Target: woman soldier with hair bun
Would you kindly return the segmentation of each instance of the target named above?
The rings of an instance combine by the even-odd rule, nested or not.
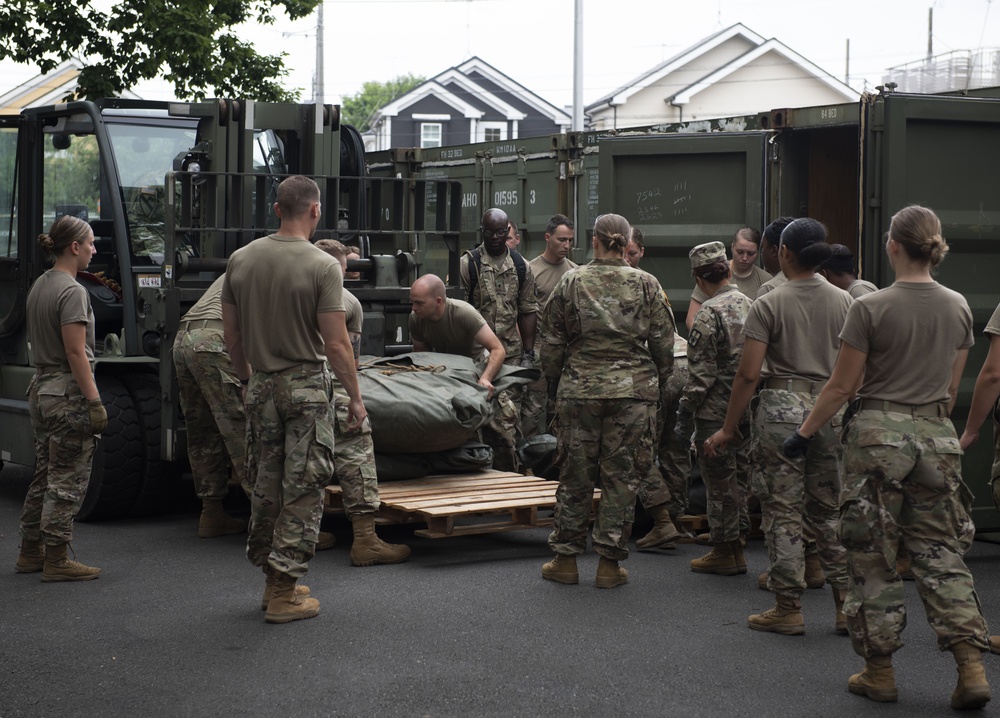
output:
[[[971,494],[961,478],[961,448],[950,416],[973,337],[971,311],[963,296],[934,282],[931,273],[948,251],[937,216],[927,208],[911,205],[893,215],[885,248],[897,280],[890,286],[853,302],[840,335],[841,347],[832,376],[803,424],[785,440],[785,455],[796,458],[809,449],[810,440],[855,393],[860,397],[847,428],[844,487],[838,531],[846,550],[850,581],[844,611],[854,650],[865,659],[865,668],[848,679],[849,691],[879,702],[898,700],[891,655],[902,646],[901,634],[906,624],[903,585],[895,568],[896,545],[901,538],[909,552],[917,589],[941,650],[951,651],[958,667],[958,683],[950,699],[955,709],[981,708],[991,697],[980,654],[989,648],[989,636],[971,574],[962,559],[974,539],[974,526],[969,514]]]
[[[688,340],[688,362],[689,376],[680,401],[675,430],[680,439],[689,444],[694,434],[698,462],[707,493],[707,514],[712,552],[690,562],[691,569],[696,572],[723,575],[745,574],[747,570],[743,549],[743,534],[750,532],[747,510],[747,488],[738,477],[738,455],[743,452],[747,440],[741,438],[738,446],[728,447],[709,456],[705,453],[702,442],[721,427],[726,415],[732,384],[743,350],[743,327],[752,302],[730,282],[731,271],[723,243],[717,241],[696,246],[689,254],[697,287],[707,298],[695,316]],[[749,436],[749,427],[741,421],[744,436]]]
[[[579,581],[576,557],[584,552],[595,486],[602,491],[592,535],[595,550],[600,556],[595,586],[609,589],[627,582],[627,572],[617,564],[627,557],[638,483],[651,469],[657,403],[672,371],[673,322],[662,288],[652,275],[631,269],[622,257],[631,231],[628,222],[620,215],[608,214],[597,217],[591,239],[595,257],[590,263],[564,275],[550,297],[543,321],[543,369],[549,380],[558,380],[556,415],[560,474],[554,527],[548,542],[557,557],[542,567],[543,579],[574,585]]]
[[[825,226],[815,220],[803,217],[788,224],[780,235],[780,267],[788,281],[754,302],[744,326],[745,344],[723,427],[704,443],[709,455],[729,445],[758,385],[762,386],[753,419],[754,491],[760,501],[770,564],[768,587],[776,596],[776,607],[748,618],[751,629],[789,635],[805,634],[800,598],[807,585],[803,532],[806,527],[818,546],[819,558],[834,595],[837,633],[848,633],[842,610],[847,583],[846,554],[835,533],[841,487],[839,442],[830,423],[822,425],[805,455],[792,460],[783,455],[782,444],[789,431],[804,420],[833,369],[840,341],[839,334],[852,301],[849,295],[817,275],[817,268],[832,255]]]
[[[72,536],[72,525],[87,490],[97,438],[107,425],[107,417],[93,375],[95,321],[88,293],[76,280],[77,273],[87,268],[95,252],[93,231],[86,222],[66,214],[55,221],[48,234],[39,235],[38,244],[46,255],[55,259],[54,266],[35,281],[27,296],[27,325],[36,371],[29,388],[29,408],[34,434],[36,470],[25,499],[20,528],[22,543],[15,571],[22,573],[42,572],[43,582],[81,581],[97,578],[101,570],[67,559],[67,545]]]

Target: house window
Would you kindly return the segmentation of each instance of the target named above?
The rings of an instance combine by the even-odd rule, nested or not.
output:
[[[425,122],[421,124],[421,148],[442,147],[442,123],[433,123]]]
[[[507,140],[507,122],[480,122],[478,128],[478,137],[477,141],[484,142],[497,142]]]

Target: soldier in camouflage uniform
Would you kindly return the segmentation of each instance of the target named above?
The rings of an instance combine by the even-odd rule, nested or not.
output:
[[[707,492],[707,515],[713,549],[708,555],[690,562],[691,570],[729,576],[747,572],[740,534],[748,532],[747,489],[738,479],[738,455],[744,451],[749,434],[747,422],[742,420],[739,441],[709,457],[705,451],[702,442],[722,427],[729,401],[732,384],[743,350],[743,326],[752,301],[729,282],[730,270],[722,242],[712,242],[694,247],[689,254],[697,286],[709,297],[698,310],[688,340],[689,378],[680,401],[675,432],[682,440],[689,441],[694,433],[697,457]]]
[[[42,573],[42,582],[82,581],[98,578],[102,570],[67,559],[67,546],[72,537],[72,525],[87,490],[97,438],[109,422],[93,375],[95,319],[88,292],[76,281],[77,273],[87,268],[95,252],[93,232],[87,222],[66,214],[54,221],[49,233],[37,237],[42,253],[55,259],[54,266],[34,282],[27,296],[27,324],[36,370],[28,389],[29,411],[34,434],[35,472],[26,496],[20,521],[21,549],[14,569],[19,573]]]
[[[975,535],[970,513],[971,495],[961,476],[961,446],[949,417],[969,348],[973,343],[971,310],[963,296],[936,283],[930,274],[948,252],[937,216],[929,209],[910,205],[892,217],[885,250],[897,279],[891,287],[860,297],[851,306],[840,336],[842,343],[834,372],[805,422],[785,440],[785,455],[796,457],[808,450],[810,439],[859,388],[855,414],[847,426],[844,489],[838,533],[847,551],[850,582],[844,609],[854,650],[865,659],[865,668],[847,681],[850,691],[879,702],[898,699],[891,655],[903,645],[901,634],[906,624],[903,585],[895,569],[896,546],[901,537],[909,552],[917,589],[941,650],[951,650],[958,669],[958,683],[950,699],[953,709],[981,708],[991,697],[981,657],[990,639],[971,575],[963,559]]]
[[[674,549],[683,536],[683,528],[680,518],[686,509],[689,495],[690,453],[690,442],[679,439],[675,432],[676,418],[680,397],[687,380],[686,340],[675,338],[674,351],[674,366],[666,390],[661,392],[661,400],[657,413],[657,443],[653,464],[649,473],[641,479],[638,492],[639,503],[654,518],[654,526],[647,535],[635,542],[639,550]],[[633,227],[623,256],[629,265],[640,272],[639,264],[644,254],[643,234],[637,227]],[[670,300],[665,297],[669,309]],[[670,316],[673,322],[673,315],[671,307]]]
[[[496,208],[485,211],[482,220],[483,243],[473,251],[480,257],[478,264],[468,252],[461,257],[460,270],[463,285],[469,293],[468,302],[480,312],[501,342],[506,353],[505,363],[533,368],[535,336],[538,308],[534,279],[530,268],[520,255],[506,246],[510,223],[506,213]],[[494,467],[503,470],[515,470],[519,468],[515,447],[519,432],[521,387],[501,392],[498,399],[501,409],[484,431],[484,439],[494,450]],[[524,277],[522,282],[515,262],[524,263]]]
[[[344,509],[352,524],[353,540],[350,555],[351,565],[366,566],[397,563],[405,560],[410,554],[408,546],[385,543],[376,535],[374,526],[375,514],[381,506],[370,420],[365,419],[360,426],[352,428],[349,420],[350,400],[340,381],[334,375],[333,382],[335,420],[334,424],[335,446],[334,458],[337,482],[341,485]],[[360,365],[360,344],[363,325],[363,309],[357,298],[344,289],[346,327],[353,347],[355,367]],[[342,271],[346,272],[348,250],[342,243],[336,240],[322,239],[314,244],[341,264]]]
[[[753,423],[754,489],[759,498],[770,563],[767,587],[776,594],[776,607],[748,617],[749,628],[787,635],[801,635],[806,631],[800,602],[806,583],[805,528],[811,527],[825,575],[832,587],[836,611],[835,630],[846,635],[847,629],[842,609],[847,586],[846,555],[836,533],[841,486],[839,441],[831,424],[824,425],[812,442],[807,454],[794,460],[785,456],[781,446],[790,429],[798,425],[813,407],[816,397],[832,371],[839,346],[839,337],[852,297],[815,274],[817,267],[831,255],[824,225],[807,217],[790,223],[781,233],[781,267],[789,281],[754,302],[744,326],[745,343],[724,426],[704,443],[709,454],[730,443],[757,387],[761,385]]]
[[[241,386],[225,346],[223,333],[221,297],[224,275],[218,278],[184,316],[174,341],[172,354],[176,373],[181,408],[186,422],[188,454],[197,493],[203,504],[198,531],[199,537],[208,538],[246,532],[247,521],[227,516],[223,508],[223,500],[228,492],[231,472],[240,479],[249,496],[251,487],[245,480],[246,420]]]
[[[564,277],[551,295],[543,322],[543,368],[548,379],[560,381],[557,394],[558,458],[560,473],[554,529],[548,540],[557,557],[543,566],[543,578],[569,584],[579,583],[576,556],[584,552],[594,487],[602,490],[592,537],[596,552],[601,556],[595,586],[608,589],[627,582],[627,573],[617,562],[627,558],[637,487],[652,465],[656,404],[672,370],[673,323],[661,286],[651,275],[630,269],[622,258],[630,227],[622,216],[609,214],[596,219],[592,240],[595,260]]]
[[[254,241],[230,256],[222,296],[226,343],[238,376],[249,385],[246,398],[248,422],[246,471],[253,485],[248,560],[265,571],[266,622],[281,623],[318,616],[320,603],[296,580],[305,574],[315,549],[323,506],[323,492],[334,470],[333,386],[324,360],[328,361],[349,396],[348,429],[357,430],[367,417],[357,380],[353,349],[346,325],[341,265],[309,242],[320,220],[320,191],[314,180],[293,175],[280,183],[275,210],[281,222],[277,233]]]
[[[673,368],[665,391],[661,392],[661,400],[657,413],[657,443],[653,465],[650,472],[639,481],[638,498],[644,509],[653,516],[655,524],[647,535],[635,542],[639,550],[650,550],[655,548],[672,549],[686,536],[680,517],[687,511],[690,488],[689,479],[691,468],[690,441],[680,440],[675,431],[680,398],[688,379],[687,342],[683,338],[675,336]]]

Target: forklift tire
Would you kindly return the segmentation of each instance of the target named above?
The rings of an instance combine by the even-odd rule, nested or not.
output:
[[[98,441],[94,457],[89,485],[77,517],[80,521],[95,521],[127,517],[140,490],[142,475],[143,437],[139,427],[139,420],[133,400],[125,386],[114,376],[97,375],[96,382],[108,415],[108,424]]]
[[[159,377],[151,373],[130,373],[121,377],[135,408],[142,439],[142,455],[141,479],[136,497],[129,514],[138,517],[161,514],[175,507],[178,498],[180,467],[178,463],[165,461],[161,457],[161,405]]]

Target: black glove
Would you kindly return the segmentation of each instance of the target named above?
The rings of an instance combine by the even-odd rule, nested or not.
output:
[[[682,411],[678,411],[675,427],[675,433],[680,440],[686,444],[690,444],[695,427],[693,415],[687,412]]]
[[[813,437],[805,437],[801,435],[797,429],[793,433],[786,438],[783,443],[783,451],[786,457],[793,458],[798,458],[802,456],[807,452],[809,443]]]

